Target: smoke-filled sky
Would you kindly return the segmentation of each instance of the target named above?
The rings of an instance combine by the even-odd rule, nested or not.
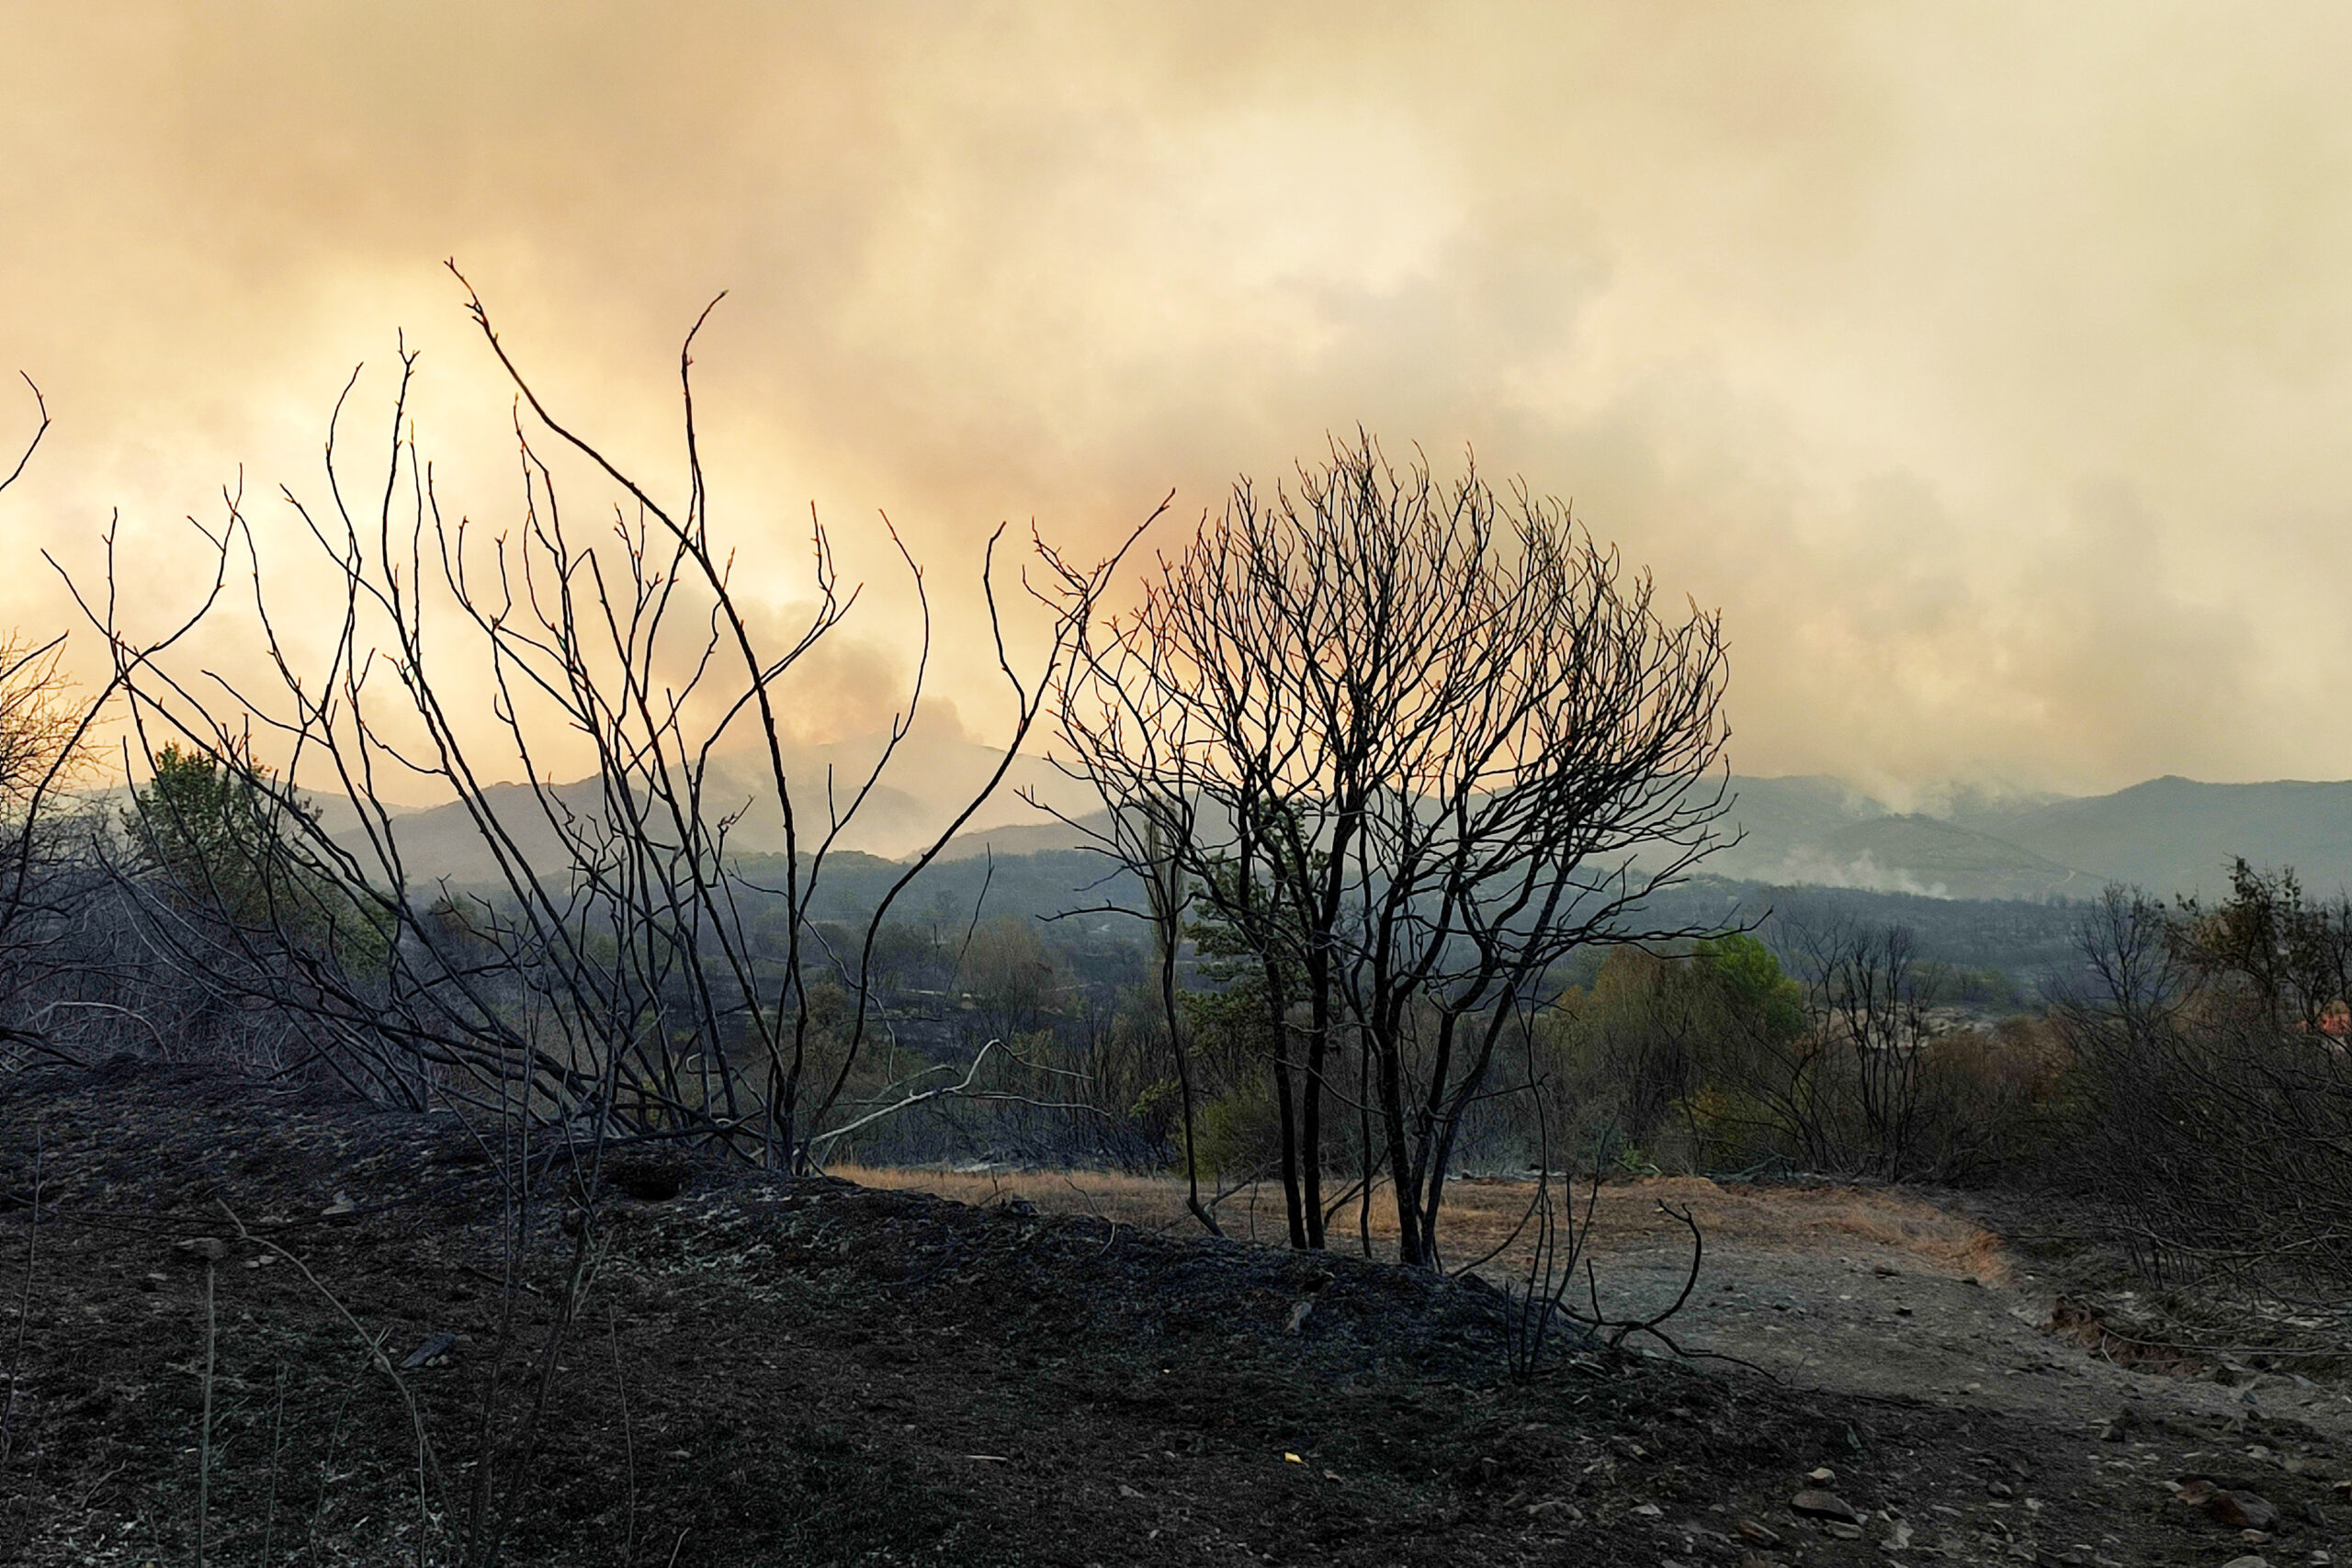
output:
[[[1668,591],[1723,610],[1733,646],[1733,761],[1741,773],[1831,772],[1900,795],[1955,780],[2089,791],[2169,771],[2213,779],[2352,775],[2352,734],[2332,700],[2352,672],[2341,602],[2352,551],[2352,16],[2340,6],[1385,6],[125,5],[0,0],[0,367],[36,378],[58,423],[23,483],[0,500],[0,615],[30,631],[69,620],[40,547],[86,571],[108,511],[121,509],[127,589],[161,615],[187,588],[183,514],[214,515],[220,484],[314,491],[326,412],[354,364],[369,363],[354,407],[379,432],[396,332],[423,351],[417,434],[477,518],[513,515],[505,392],[440,261],[458,257],[555,402],[674,490],[677,340],[709,296],[729,289],[696,352],[718,526],[782,597],[816,502],[860,574],[888,571],[871,521],[886,510],[932,570],[952,695],[978,734],[989,708],[967,585],[988,529],[1008,518],[1084,555],[1178,493],[1165,547],[1242,471],[1270,478],[1353,425],[1561,496]],[[904,594],[878,592],[809,727],[855,728],[896,671]],[[0,446],[31,425],[22,389],[0,395]]]

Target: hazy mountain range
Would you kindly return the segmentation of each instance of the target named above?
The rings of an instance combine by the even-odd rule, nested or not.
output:
[[[2165,894],[2223,892],[2233,856],[2267,867],[2294,866],[2308,890],[2325,896],[2352,886],[2352,783],[2206,784],[2167,775],[2105,795],[2069,798],[1957,792],[1931,813],[1904,813],[1835,777],[1734,777],[1727,822],[1740,836],[1704,863],[1713,876],[1768,886],[1810,886],[1963,899],[2086,899],[2114,881]],[[924,746],[920,765],[896,769],[841,846],[890,858],[912,853],[984,777],[999,754],[978,742]],[[949,847],[948,859],[1022,855],[1078,847],[1080,834],[1024,805],[1012,791],[1027,784],[1075,815],[1085,807],[1084,793],[1044,763],[1023,757],[978,819],[995,825],[962,834]],[[398,831],[412,878],[476,881],[492,870],[462,808],[447,806],[402,814]],[[793,759],[803,790],[803,832],[821,825],[823,766],[832,762],[845,795],[860,750],[812,747]],[[751,814],[730,841],[745,853],[780,850],[781,835],[763,813]],[[517,827],[536,821],[520,786],[497,786],[493,797],[514,796]],[[519,834],[533,859],[553,853],[551,834]],[[749,772],[716,807],[733,808],[754,793]],[[556,793],[593,810],[593,784],[560,785]],[[339,801],[326,808],[336,828],[353,820]]]
[[[2215,784],[2167,775],[2100,796],[2006,795],[1958,791],[1935,813],[1902,813],[1840,780],[1824,776],[1734,777],[1726,823],[1741,836],[1704,863],[1704,871],[1721,878],[1774,886],[1815,886],[1962,899],[2090,898],[2109,883],[2133,884],[2156,893],[2216,895],[2224,891],[2233,856],[2264,867],[2293,866],[2309,890],[2326,897],[2352,885],[2352,782]],[[1036,823],[963,835],[950,847],[953,854],[1021,854],[1075,846],[1078,835],[1060,824]]]
[[[2225,890],[2233,856],[2265,867],[2293,866],[2309,890],[2329,896],[2352,884],[2352,783],[2206,784],[2169,775],[2104,795],[2074,798],[1959,796],[1939,815],[1903,814],[1833,778],[1737,778],[1731,817],[1747,836],[1708,863],[1717,875],[1774,884],[1833,886],[1962,898],[2087,897],[2112,881],[2163,893],[2218,894]]]

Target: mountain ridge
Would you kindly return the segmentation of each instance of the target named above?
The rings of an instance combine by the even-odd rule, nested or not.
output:
[[[1956,792],[1945,811],[1900,811],[1858,786],[1828,774],[1730,777],[1724,846],[1702,864],[1711,875],[1769,886],[1817,886],[1953,898],[2042,901],[2086,899],[2112,882],[2139,886],[2159,896],[2214,897],[2226,892],[2232,862],[2240,857],[2266,870],[2292,866],[2313,896],[2331,897],[2352,886],[2352,782],[2285,780],[2249,784],[2210,784],[2168,773],[2106,795],[2072,797]],[[920,793],[883,787],[867,803],[873,828],[842,846],[901,860],[927,840],[924,822],[945,812],[935,797],[948,783],[970,784],[987,761],[975,744],[949,768],[919,772]],[[396,826],[412,878],[476,882],[494,874],[462,807],[449,805],[402,812]],[[1081,847],[1082,835],[1067,824],[1001,794],[978,826],[955,836],[944,852],[944,860],[1028,855]],[[745,823],[732,840],[744,853],[775,852],[782,841],[771,825]],[[1008,784],[1037,784],[1046,764],[1020,758]],[[556,852],[553,834],[525,830],[532,858]],[[583,782],[556,786],[555,794],[593,810]],[[1082,813],[1063,779],[1057,806],[1082,819]],[[349,822],[345,802],[322,803]],[[500,786],[498,793],[520,798],[523,786]]]

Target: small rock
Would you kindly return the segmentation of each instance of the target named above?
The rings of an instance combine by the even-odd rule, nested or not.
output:
[[[1285,1333],[1295,1336],[1298,1335],[1313,1310],[1313,1303],[1309,1301],[1299,1301],[1290,1310],[1285,1326]]]
[[[1754,1545],[1768,1548],[1776,1547],[1781,1544],[1781,1538],[1777,1532],[1753,1518],[1742,1517],[1735,1525],[1736,1533],[1745,1540]]]
[[[1815,1484],[1826,1485],[1834,1483],[1837,1479],[1835,1472],[1827,1467],[1819,1467],[1809,1472],[1806,1479]]]
[[[1126,1483],[1120,1483],[1118,1487],[1118,1493],[1121,1497],[1133,1500],[1141,1500],[1145,1495]]]
[[[1991,1480],[1986,1483],[1986,1491],[1989,1495],[1998,1498],[2007,1498],[2015,1495],[2015,1488],[2008,1483],[1998,1480]]]
[[[1896,1277],[1900,1271],[1890,1265],[1879,1264],[1873,1267],[1873,1272],[1877,1277],[1887,1278]]]
[[[1631,1511],[1634,1516],[1645,1518],[1662,1517],[1664,1510],[1657,1505],[1650,1502],[1645,1502],[1634,1507]]]
[[[2231,1560],[2223,1568],[2270,1568],[2266,1559],[2258,1555],[2249,1554]]]
[[[345,1218],[356,1213],[357,1205],[347,1193],[338,1190],[331,1203],[321,1212],[322,1217],[332,1219]]]
[[[205,1236],[183,1239],[174,1244],[175,1251],[192,1260],[218,1263],[226,1259],[229,1253],[228,1243],[218,1237]]]
[[[1824,1520],[1820,1528],[1827,1534],[1836,1539],[1856,1540],[1862,1539],[1863,1531],[1858,1524],[1838,1520]]]
[[[2255,1493],[2217,1490],[2200,1505],[2206,1514],[2226,1528],[2267,1531],[2274,1528],[2278,1520],[2278,1509]]]
[[[1790,1506],[1799,1516],[1848,1522],[1858,1522],[1862,1516],[1836,1495],[1818,1489],[1806,1489],[1799,1492],[1792,1497]]]
[[[166,1280],[164,1274],[152,1272],[143,1276],[138,1282],[138,1288],[143,1292],[156,1292],[161,1290]]]

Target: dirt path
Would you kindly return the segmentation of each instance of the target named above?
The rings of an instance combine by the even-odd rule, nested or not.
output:
[[[1706,1238],[1699,1284],[1668,1328],[1678,1345],[1748,1360],[1794,1386],[1874,1396],[1915,1397],[1951,1406],[2030,1416],[2091,1433],[2121,1416],[2238,1420],[2249,1414],[2304,1423],[2336,1442],[2352,1442],[2352,1392],[2264,1372],[2217,1382],[2204,1363],[2161,1369],[2122,1365],[2083,1337],[2052,1330],[2063,1299],[2080,1287],[2039,1271],[1978,1220],[1912,1191],[1854,1187],[1722,1185],[1701,1178],[1654,1178],[1605,1184],[1590,1208],[1590,1250],[1602,1306],[1612,1317],[1645,1316],[1671,1303],[1688,1277],[1690,1236],[1659,1205],[1688,1211]],[[862,1184],[922,1190],[971,1202],[1029,1201],[1042,1213],[1085,1213],[1180,1234],[1192,1226],[1174,1182],[1098,1174],[850,1170]],[[1503,1242],[1526,1211],[1527,1183],[1474,1179],[1452,1189],[1447,1221],[1453,1253],[1471,1257]],[[1227,1228],[1241,1230],[1253,1211],[1260,1240],[1279,1242],[1280,1195],[1271,1191],[1227,1199]],[[1524,1281],[1524,1247],[1510,1248],[1479,1272],[1499,1285]],[[1394,1232],[1374,1205],[1370,1217],[1375,1254]],[[1335,1227],[1334,1247],[1356,1240],[1352,1224]]]
[[[2051,1329],[2064,1291],[2015,1262],[1973,1273],[1931,1250],[1834,1234],[1809,1246],[1730,1239],[1711,1247],[1690,1303],[1669,1326],[1679,1344],[1750,1360],[1796,1386],[1872,1395],[1915,1396],[1949,1405],[2032,1416],[2092,1434],[2130,1411],[2143,1422],[2165,1416],[2230,1420],[2252,1414],[2304,1423],[2339,1443],[2352,1438],[2352,1395],[2286,1376],[2258,1374],[2227,1387],[2210,1379],[2123,1367],[2079,1339]],[[1670,1303],[1685,1280],[1689,1252],[1679,1229],[1648,1241],[1622,1234],[1605,1235],[1596,1256],[1603,1305],[1614,1315],[1636,1315]]]

